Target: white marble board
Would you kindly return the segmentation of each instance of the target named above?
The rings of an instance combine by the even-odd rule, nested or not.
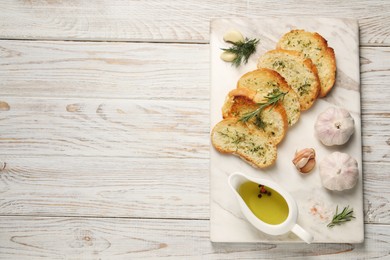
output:
[[[228,92],[236,87],[237,80],[246,72],[256,69],[256,64],[258,57],[267,51],[275,48],[276,43],[281,36],[292,29],[303,29],[321,34],[335,51],[337,66],[337,77],[335,86],[326,98],[318,99],[310,110],[303,112],[298,123],[289,129],[285,138],[278,147],[278,157],[275,165],[264,170],[254,168],[235,156],[218,153],[212,146],[210,151],[210,237],[212,242],[303,242],[291,232],[280,236],[273,236],[267,235],[255,229],[242,215],[236,200],[227,184],[227,178],[233,171],[239,171],[255,176],[260,176],[274,180],[287,189],[297,201],[300,212],[298,222],[301,226],[313,234],[315,243],[361,243],[364,239],[364,227],[362,173],[361,115],[360,96],[359,48],[359,28],[356,20],[346,19],[318,18],[297,18],[293,17],[273,18],[265,18],[251,19],[242,18],[234,19],[216,19],[211,22],[210,40],[211,52],[211,99],[210,103],[211,115],[211,128],[222,119],[221,110],[223,103]],[[346,152],[356,159],[359,165],[359,182],[353,189],[346,192],[331,192],[322,187],[317,164],[327,155],[335,151]],[[318,114],[331,106],[342,107],[348,110],[355,120],[355,133],[346,145],[335,147],[326,147],[320,143],[314,135],[314,123]],[[229,46],[223,39],[223,34],[232,28],[238,30],[246,37],[260,39],[257,51],[250,59],[248,63],[238,69],[220,59],[221,49]],[[299,174],[291,162],[296,150],[309,147],[314,148],[316,152],[317,166],[309,175],[305,176]],[[337,205],[341,208],[348,205],[354,209],[355,219],[343,225],[332,228],[327,227]]]

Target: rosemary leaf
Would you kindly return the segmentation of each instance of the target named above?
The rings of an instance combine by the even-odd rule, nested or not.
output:
[[[258,117],[258,116],[264,108],[270,105],[272,105],[271,109],[275,106],[276,106],[279,101],[282,100],[287,93],[288,92],[282,92],[278,89],[274,89],[273,91],[266,96],[264,97],[268,100],[264,103],[257,103],[257,104],[259,107],[253,111],[247,113],[242,116],[239,120],[239,121],[243,122],[247,122],[254,117]],[[257,121],[258,122],[259,118]]]
[[[258,39],[251,39],[245,38],[244,42],[237,42],[233,43],[232,42],[233,46],[229,48],[223,48],[222,50],[232,53],[236,55],[236,58],[232,61],[232,65],[236,66],[234,67],[239,67],[242,63],[246,64],[248,61],[250,56],[256,51],[256,47],[259,41]]]
[[[345,207],[342,211],[343,212],[338,213],[338,205],[336,208],[336,211],[331,222],[326,226],[329,227],[334,227],[335,225],[339,225],[346,222],[350,221],[354,218],[356,218],[353,215],[353,209],[349,209],[349,206]]]

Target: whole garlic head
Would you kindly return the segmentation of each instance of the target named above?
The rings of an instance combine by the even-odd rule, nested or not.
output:
[[[323,159],[319,165],[319,171],[322,184],[326,189],[340,191],[353,188],[356,184],[359,177],[359,173],[357,161],[349,155],[345,153],[338,152],[334,152]]]
[[[328,146],[345,144],[349,140],[351,136],[354,132],[354,120],[348,111],[342,108],[330,107],[318,116],[315,125],[315,131],[316,135],[323,144]]]

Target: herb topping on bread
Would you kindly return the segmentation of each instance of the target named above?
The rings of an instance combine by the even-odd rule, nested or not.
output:
[[[236,118],[227,118],[216,124],[211,133],[211,140],[214,147],[220,152],[233,154],[238,156],[253,166],[259,168],[264,168],[272,165],[276,161],[277,155],[277,149],[275,145],[270,142],[266,136],[258,133],[254,134],[247,126]]]
[[[273,92],[275,89],[279,89],[282,92],[287,93],[283,99],[280,103],[283,105],[287,115],[288,125],[291,126],[295,124],[298,120],[300,116],[300,104],[297,95],[295,91],[291,89],[285,80],[280,74],[273,70],[265,68],[257,69],[258,70],[251,71],[245,74],[238,80],[237,87],[239,89],[245,88],[256,91],[255,100],[257,102],[261,102],[261,99]]]
[[[286,81],[291,88],[297,93],[300,104],[300,110],[308,110],[313,104],[317,98],[320,90],[320,84],[316,68],[313,64],[310,59],[306,59],[300,52],[280,49],[272,50],[267,52],[259,58],[258,64],[258,68],[268,68],[277,71]]]
[[[267,105],[257,113],[256,112],[262,103],[257,103],[254,101],[255,91],[243,88],[244,89],[235,89],[230,92],[223,107],[223,118],[229,118],[234,117],[239,119],[239,121],[245,122],[248,127],[252,130],[254,134],[264,134],[270,141],[276,145],[282,141],[286,133],[288,126],[286,113],[283,105],[277,103],[273,105]],[[248,120],[244,120],[247,115],[251,116]],[[254,112],[253,116],[250,115]]]
[[[284,34],[277,44],[277,49],[293,50],[302,52],[306,58],[310,58],[316,67],[317,69],[321,88],[319,96],[323,97],[327,95],[334,85],[336,77],[336,63],[335,54],[333,48],[329,47],[327,41],[319,34],[315,32],[310,32],[303,30],[293,30],[285,34]]]

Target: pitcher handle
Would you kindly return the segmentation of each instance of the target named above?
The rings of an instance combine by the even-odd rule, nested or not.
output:
[[[309,244],[313,241],[313,236],[305,230],[300,226],[297,224],[295,224],[292,229],[291,231],[304,241]]]

